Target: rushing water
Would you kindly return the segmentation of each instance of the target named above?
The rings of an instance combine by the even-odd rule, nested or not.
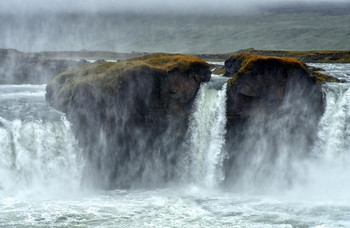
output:
[[[218,77],[213,77],[213,81],[207,84],[203,84],[197,96],[190,122],[190,126],[187,156],[183,167],[187,180],[182,183],[173,183],[161,189],[148,189],[104,191],[84,188],[80,185],[82,168],[84,164],[79,147],[71,132],[70,125],[63,114],[47,106],[44,99],[45,85],[0,85],[0,227],[320,227],[350,227],[350,171],[349,167],[350,131],[350,84],[345,83],[341,84],[331,83],[324,85],[326,108],[324,115],[319,122],[317,138],[310,157],[294,161],[300,168],[295,177],[298,181],[286,189],[269,189],[272,191],[261,191],[257,188],[250,191],[220,187],[222,160],[226,153],[223,149],[225,130],[225,91],[224,82]],[[324,68],[328,73],[343,79],[349,78],[350,64],[315,64]]]
[[[226,107],[226,84],[223,85],[221,90],[217,90],[214,88],[210,88],[210,83],[202,84],[202,85],[198,93],[194,108],[193,114],[190,118],[189,133],[189,147],[188,154],[190,162],[187,166],[190,179],[197,183],[203,184],[207,187],[215,187],[221,179],[223,179],[222,169],[225,152],[222,150],[225,143]]]

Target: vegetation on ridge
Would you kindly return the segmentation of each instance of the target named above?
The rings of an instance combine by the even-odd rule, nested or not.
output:
[[[244,49],[234,52],[222,54],[191,54],[194,56],[207,60],[220,61],[224,61],[232,56],[244,53],[248,53],[263,56],[268,56],[283,57],[294,58],[307,63],[350,63],[350,51],[334,50],[323,50],[317,51],[319,50],[307,51],[297,51],[275,50],[258,50],[251,48],[249,49]]]
[[[48,84],[48,89],[51,90],[55,87],[60,88],[59,95],[61,98],[62,103],[69,102],[74,91],[83,87],[88,89],[96,97],[100,97],[100,92],[105,92],[109,94],[118,94],[119,89],[133,77],[138,75],[142,78],[150,76],[164,77],[172,72],[178,72],[186,77],[191,78],[199,83],[202,80],[209,80],[210,77],[209,64],[199,58],[180,54],[174,54],[156,53],[135,58],[117,62],[101,62],[89,64],[63,72],[55,76],[50,84]],[[203,76],[190,72],[195,71],[208,68],[208,72],[204,72]],[[207,77],[207,79],[197,78],[198,77]]]
[[[317,83],[322,83],[327,81],[330,82],[336,82],[340,80],[332,77],[309,69],[306,64],[296,59],[283,57],[267,56],[261,56],[253,54],[247,53],[243,53],[238,55],[230,57],[229,61],[230,60],[236,60],[240,65],[238,72],[234,72],[231,79],[228,80],[228,87],[235,83],[239,76],[251,73],[251,71],[255,70],[254,67],[259,64],[267,65],[271,65],[279,67],[282,67],[286,69],[291,69],[295,68],[303,70],[309,73],[309,76],[315,78]],[[225,75],[229,76],[228,74]]]
[[[114,63],[115,62],[106,62],[89,64],[81,67],[72,69],[57,76],[63,78],[70,78],[72,83],[76,83],[85,81],[98,80],[111,80],[114,78],[122,76],[122,74],[132,70],[143,68],[150,68],[164,73],[172,71],[177,69],[181,72],[186,72],[190,67],[197,66],[201,66],[208,67],[208,63],[196,57],[193,57],[180,54],[174,54],[156,53],[122,61]],[[70,77],[74,75],[80,75],[85,77]]]

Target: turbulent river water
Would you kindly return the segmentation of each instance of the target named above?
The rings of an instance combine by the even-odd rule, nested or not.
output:
[[[218,77],[214,76],[212,82],[202,85],[195,102],[190,120],[188,150],[183,165],[183,182],[170,184],[162,188],[106,191],[86,188],[80,185],[84,160],[79,147],[70,129],[70,124],[63,114],[49,107],[45,101],[45,85],[0,85],[0,227],[350,227],[350,221],[350,153],[350,83],[330,83],[323,86],[326,103],[325,112],[319,123],[316,143],[311,152],[312,156],[292,161],[298,168],[293,184],[286,188],[279,188],[274,185],[269,188],[260,189],[257,185],[250,188],[223,188],[219,186],[222,179],[222,162],[225,156],[225,106],[226,96],[224,82]],[[330,74],[350,82],[350,64],[313,64],[325,69]]]

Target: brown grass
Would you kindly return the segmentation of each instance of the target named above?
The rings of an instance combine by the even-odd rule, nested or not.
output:
[[[60,74],[55,77],[56,82],[64,83],[64,86],[61,91],[63,92],[71,89],[82,83],[90,85],[96,85],[109,91],[116,93],[116,88],[121,82],[119,81],[120,77],[125,77],[135,72],[140,72],[151,69],[159,72],[165,75],[166,73],[174,70],[178,70],[181,72],[187,72],[191,67],[198,66],[202,66],[209,67],[208,63],[196,57],[193,57],[180,54],[173,54],[157,53],[113,63],[115,62],[108,62],[88,64],[80,67],[69,70]]]
[[[318,84],[323,83],[327,81],[330,82],[336,82],[340,80],[321,73],[310,70],[305,63],[293,58],[282,57],[268,56],[261,56],[253,54],[247,53],[243,53],[239,55],[231,57],[239,60],[242,62],[240,70],[234,75],[232,77],[228,82],[228,87],[235,83],[239,76],[243,74],[250,74],[256,64],[268,64],[290,68],[297,68],[302,69],[308,72],[311,77],[315,77]]]

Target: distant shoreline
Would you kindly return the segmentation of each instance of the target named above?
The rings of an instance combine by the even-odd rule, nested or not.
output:
[[[183,53],[191,56],[195,56],[207,61],[213,60],[214,61],[225,61],[230,57],[242,53],[248,53],[265,56],[271,56],[295,58],[306,63],[350,63],[350,50],[327,50],[299,51],[271,50],[244,49],[234,52],[219,54],[209,54]],[[103,51],[90,51],[86,50],[76,51],[50,51],[27,53],[18,51],[14,49],[0,49],[0,57],[20,55],[30,58],[36,58],[42,60],[79,60],[83,59],[88,60],[122,60],[141,56],[146,54],[150,54],[152,52],[136,52],[126,53]]]
[[[252,48],[250,49],[243,49],[235,52],[223,54],[191,54],[205,60],[220,60],[224,61],[230,57],[242,53],[247,53],[265,56],[270,56],[283,57],[294,58],[307,63],[350,63],[350,50],[322,50],[300,51],[273,50],[257,50]]]
[[[90,51],[86,50],[76,51],[69,51],[23,52],[13,49],[0,49],[0,84],[16,84],[20,83],[37,84],[45,84],[55,73],[66,71],[67,69],[76,67],[96,61],[118,62],[123,60],[143,56],[152,52],[136,52],[126,53],[103,51]],[[210,64],[210,69],[213,74],[221,75],[225,73],[225,68],[222,63],[231,57],[243,53],[249,53],[257,55],[266,56],[287,57],[294,58],[306,63],[350,63],[350,51],[340,51],[336,50],[328,51],[295,51],[267,50],[244,49],[236,52],[217,54],[197,54],[181,53],[191,56],[199,57]]]

